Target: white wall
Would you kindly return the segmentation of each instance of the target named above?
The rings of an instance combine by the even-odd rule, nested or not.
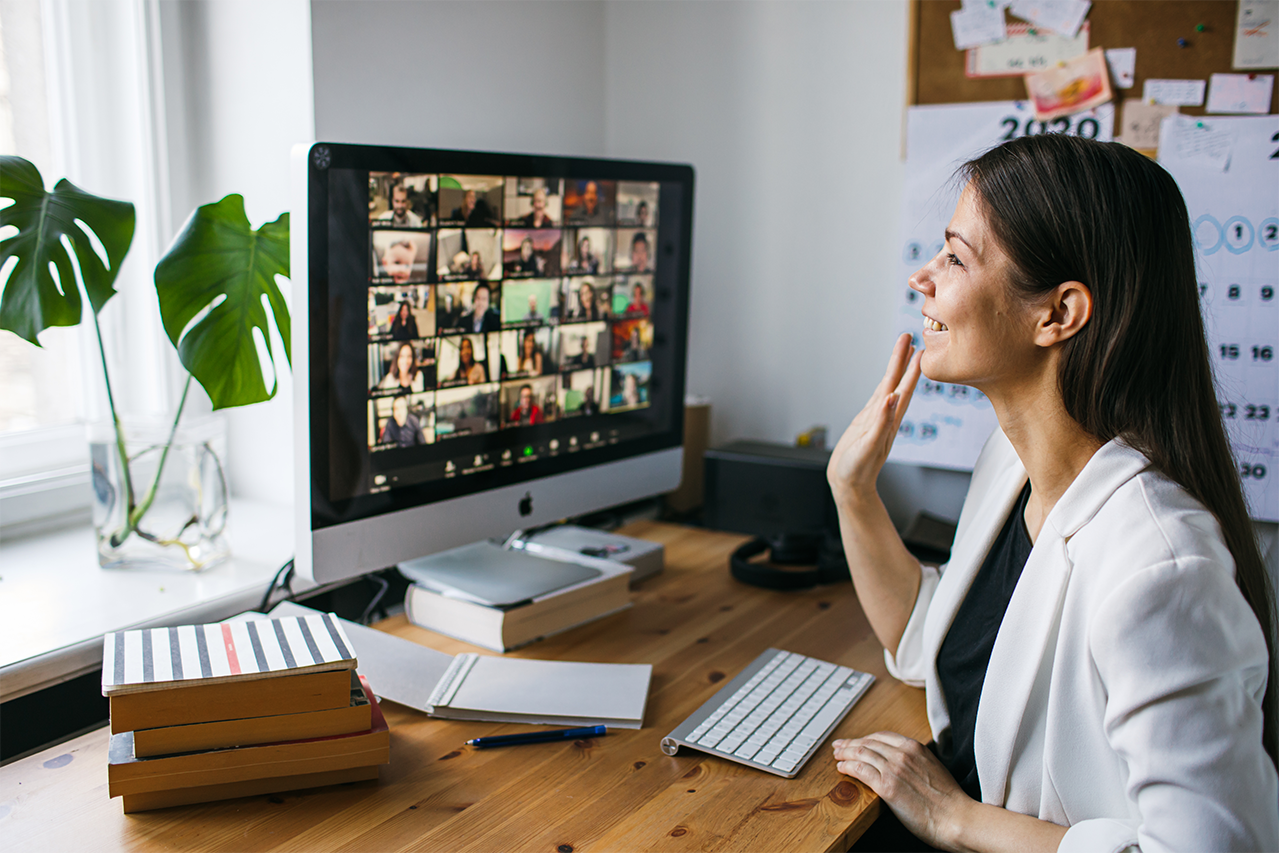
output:
[[[883,369],[891,337],[885,330],[896,285],[892,278],[902,174],[900,155],[906,62],[906,4],[898,2],[821,3],[607,2],[607,152],[612,156],[683,160],[696,165],[697,181],[689,377],[689,390],[713,398],[713,441],[737,437],[788,441],[813,424],[824,424],[837,435],[865,401]]]
[[[309,3],[305,0],[162,0],[161,17],[165,48],[164,81],[172,206],[168,237],[173,237],[194,208],[234,192],[244,195],[248,218],[255,228],[290,209],[289,156],[292,144],[314,138]],[[228,410],[230,477],[233,492],[240,497],[283,503],[292,502],[292,384],[279,346],[274,355],[280,367],[279,393],[269,402]],[[196,408],[208,409],[208,400],[201,393]]]
[[[316,137],[327,141],[586,155],[604,155],[604,5],[596,0],[514,0],[383,3],[317,0],[311,3]]]

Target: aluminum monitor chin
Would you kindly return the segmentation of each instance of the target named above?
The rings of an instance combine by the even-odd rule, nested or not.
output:
[[[296,571],[319,582],[337,581],[481,539],[669,491],[680,483],[693,192],[693,168],[676,164],[319,143],[294,147],[292,232],[295,404]]]

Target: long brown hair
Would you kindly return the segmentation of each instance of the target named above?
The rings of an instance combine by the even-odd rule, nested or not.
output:
[[[1094,314],[1082,330],[1064,343],[1057,381],[1068,413],[1091,435],[1102,443],[1120,436],[1215,515],[1235,563],[1237,585],[1262,626],[1268,650],[1269,676],[1263,703],[1263,744],[1274,764],[1277,757],[1275,625],[1273,592],[1256,540],[1220,414],[1200,308],[1192,238],[1186,204],[1173,178],[1158,164],[1126,146],[1054,134],[1024,137],[994,148],[963,166],[958,175],[968,182],[996,240],[1011,260],[1013,286],[1026,297],[1042,294],[1069,280],[1085,283],[1093,294]]]

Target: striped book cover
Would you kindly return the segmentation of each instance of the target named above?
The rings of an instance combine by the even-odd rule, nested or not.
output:
[[[333,613],[271,619],[134,630],[105,634],[101,690],[106,697],[192,685],[258,679],[276,676],[356,668],[355,650]]]

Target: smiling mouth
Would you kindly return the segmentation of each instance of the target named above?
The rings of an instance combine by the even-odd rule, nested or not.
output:
[[[947,326],[929,317],[925,316],[923,320],[923,326],[925,330],[937,332],[945,331],[949,330]]]

